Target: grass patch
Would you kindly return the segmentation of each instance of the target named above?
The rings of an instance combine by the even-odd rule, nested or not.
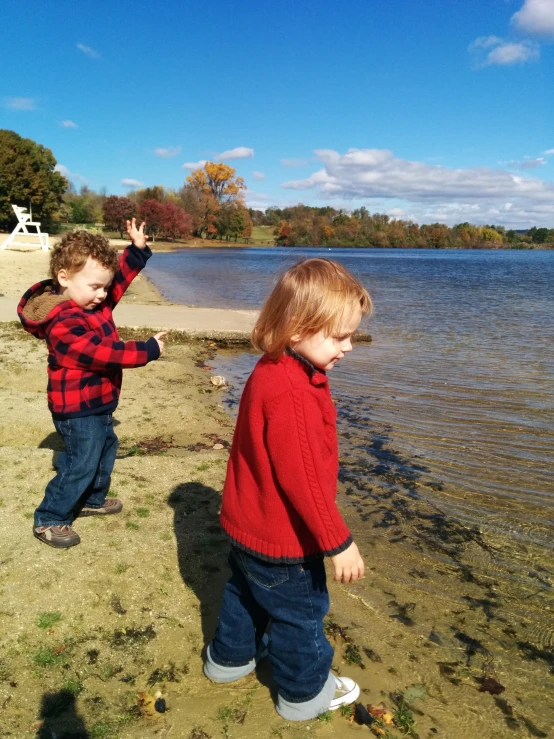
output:
[[[62,663],[65,659],[66,656],[63,652],[65,647],[61,648],[40,648],[33,656],[33,662],[40,667],[47,667]]]
[[[142,507],[140,507],[135,509],[135,511],[136,515],[142,518],[144,518],[148,517],[150,512],[148,508]]]
[[[330,710],[320,714],[317,716],[317,720],[323,723],[328,723],[332,722],[333,718],[333,714]]]
[[[126,528],[133,530],[139,530],[141,525],[136,522],[132,521],[127,521],[126,524]]]
[[[78,679],[74,678],[67,678],[62,685],[62,689],[67,691],[71,693],[72,695],[77,696],[84,690],[84,686]]]
[[[118,494],[117,493],[115,490],[110,489],[107,493],[106,496],[108,498],[116,498]]]
[[[130,565],[126,563],[121,562],[117,564],[115,568],[115,573],[118,574],[122,574],[127,571],[127,570],[130,566]]]
[[[41,612],[37,619],[36,624],[39,628],[46,629],[50,628],[54,625],[60,622],[62,615],[60,612]]]

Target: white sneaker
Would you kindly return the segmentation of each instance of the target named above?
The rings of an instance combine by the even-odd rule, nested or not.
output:
[[[335,697],[331,701],[329,708],[329,710],[336,710],[342,705],[348,705],[356,701],[360,694],[360,687],[353,679],[346,677],[340,677],[334,676],[336,683]]]

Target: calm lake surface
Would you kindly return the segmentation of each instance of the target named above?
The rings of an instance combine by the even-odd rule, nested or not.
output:
[[[192,250],[155,256],[147,273],[170,301],[207,307],[258,308],[281,272],[304,255],[338,259],[370,289],[376,314],[366,323],[374,342],[356,347],[329,376],[338,407],[341,460],[340,494],[357,540],[374,552],[380,575],[364,597],[375,597],[377,587],[395,598],[386,602],[392,618],[408,619],[415,642],[431,639],[454,674],[445,678],[475,681],[493,674],[524,707],[508,721],[506,710],[491,714],[491,738],[520,728],[525,735],[544,736],[554,723],[554,472],[554,251],[469,251],[243,248]],[[216,369],[233,383],[225,398],[231,407],[236,407],[244,382],[258,357],[248,353],[221,352]]]

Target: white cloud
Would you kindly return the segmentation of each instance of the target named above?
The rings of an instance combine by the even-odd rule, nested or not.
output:
[[[87,178],[80,174],[76,173],[70,171],[68,167],[62,164],[57,164],[54,169],[67,179],[75,183],[80,184],[88,184]]]
[[[5,100],[5,106],[10,109],[15,110],[27,111],[31,111],[36,109],[36,104],[33,98],[17,97],[6,97]]]
[[[254,180],[259,181],[265,179],[265,174],[261,172],[255,171],[251,175]]]
[[[73,122],[74,121],[68,120],[63,120],[65,121],[61,121],[61,126],[65,128],[78,128],[78,125]]]
[[[543,153],[548,156],[550,155],[554,155],[554,148],[546,150]]]
[[[215,155],[215,159],[224,160],[242,159],[249,158],[254,156],[254,149],[246,147],[235,147],[235,148],[228,150]]]
[[[545,157],[540,157],[534,158],[528,157],[524,157],[523,161],[511,161],[507,163],[508,167],[522,169],[533,169],[539,166],[547,164]]]
[[[551,0],[525,0],[521,9],[512,16],[511,21],[518,29],[531,35],[554,37],[554,2]]]
[[[91,47],[88,46],[81,43],[75,45],[81,51],[88,57],[92,59],[96,59],[101,58],[101,54]]]
[[[509,66],[507,65],[521,64],[539,59],[539,46],[534,42],[529,40],[525,40],[518,42],[512,42],[504,40],[496,36],[490,36],[486,37],[480,37],[471,43],[468,50],[472,56],[475,68],[481,68],[492,65]]]
[[[315,150],[316,157],[324,166],[307,178],[283,183],[281,187],[297,191],[312,190],[323,200],[339,199],[362,201],[371,206],[376,198],[388,199],[391,208],[399,207],[413,214],[413,219],[423,223],[438,220],[450,223],[468,220],[478,223],[503,222],[509,224],[526,224],[551,223],[554,219],[554,184],[525,175],[484,167],[456,169],[398,158],[389,150],[351,148],[344,155],[332,150]]]
[[[176,146],[178,147],[158,148],[154,149],[154,153],[157,157],[164,158],[172,158],[178,155],[181,151],[181,146]]]
[[[196,162],[185,162],[182,166],[182,168],[189,170],[194,170],[203,168],[207,161],[208,160],[200,160]]]
[[[135,188],[143,186],[144,183],[135,179],[129,178],[125,178],[121,180],[121,184],[126,187]]]
[[[308,159],[292,158],[285,158],[280,160],[280,165],[287,167],[300,167],[304,166],[308,164]]]

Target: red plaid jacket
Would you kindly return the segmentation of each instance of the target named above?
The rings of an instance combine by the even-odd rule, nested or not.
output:
[[[48,351],[48,406],[55,418],[67,418],[112,412],[117,406],[121,388],[123,369],[143,366],[160,356],[158,342],[152,337],[145,341],[120,341],[111,313],[134,278],[142,270],[151,254],[150,248],[140,249],[131,244],[123,253],[106,299],[94,310],[83,310],[71,300],[58,300],[52,280],[45,280],[35,284],[25,292],[18,306],[18,315],[25,329],[38,338],[46,340]]]

